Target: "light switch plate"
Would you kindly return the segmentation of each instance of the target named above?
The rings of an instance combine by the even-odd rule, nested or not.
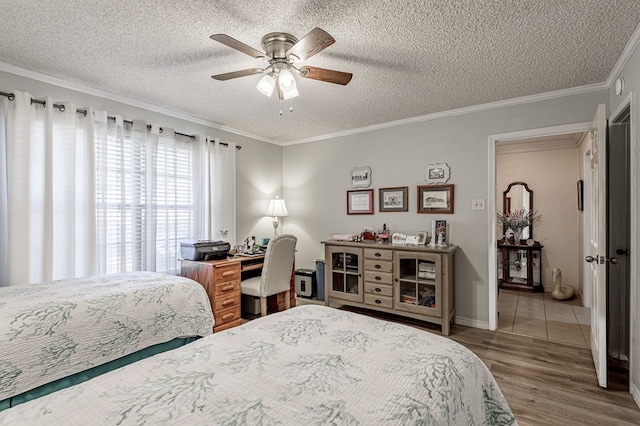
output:
[[[472,202],[472,210],[480,211],[484,211],[485,209],[485,199],[473,199]]]

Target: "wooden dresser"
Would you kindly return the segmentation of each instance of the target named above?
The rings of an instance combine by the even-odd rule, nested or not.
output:
[[[241,260],[236,258],[213,261],[197,261],[181,260],[181,275],[198,282],[205,288],[210,300],[212,310],[214,315],[215,323],[213,331],[218,332],[241,324]]]
[[[457,246],[436,248],[421,246],[415,247],[400,245],[354,242],[324,241],[325,247],[325,304],[331,306],[343,305],[375,310],[421,320],[440,325],[443,335],[449,335],[450,325],[455,315],[454,300],[454,256]]]

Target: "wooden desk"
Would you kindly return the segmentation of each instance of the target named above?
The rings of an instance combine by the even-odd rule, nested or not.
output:
[[[181,260],[181,275],[199,282],[205,289],[209,297],[215,321],[214,332],[221,331],[241,324],[241,280],[260,275],[264,264],[264,255],[256,256],[236,256],[221,260],[207,261],[199,261]],[[268,310],[274,312],[285,310],[285,293],[281,293],[268,298]],[[290,307],[295,306],[295,268],[293,268],[290,284]]]

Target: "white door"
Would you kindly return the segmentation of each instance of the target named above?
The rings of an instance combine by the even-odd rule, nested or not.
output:
[[[606,319],[607,308],[606,255],[607,233],[606,222],[606,199],[606,121],[604,104],[599,104],[593,122],[594,134],[592,139],[591,156],[591,202],[589,207],[591,216],[590,252],[586,259],[591,265],[592,302],[591,307],[591,349],[598,381],[601,387],[607,387],[607,350]]]

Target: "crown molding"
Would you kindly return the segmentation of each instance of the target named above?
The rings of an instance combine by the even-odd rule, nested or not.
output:
[[[0,71],[2,71],[56,86],[121,103],[153,112],[177,118],[189,122],[209,127],[241,136],[277,145],[281,145],[279,142],[210,121],[176,110],[157,106],[115,94],[91,87],[66,81],[34,71],[2,62],[0,62]]]
[[[411,124],[419,123],[448,117],[452,117],[467,114],[511,106],[565,97],[575,95],[595,92],[609,89],[606,83],[599,83],[577,87],[516,98],[457,109],[416,117],[352,129],[346,131],[293,141],[285,142],[281,145],[286,146],[312,142],[370,132],[385,129]]]
[[[632,36],[627,43],[623,51],[618,60],[611,71],[606,81],[608,88],[612,87],[615,81],[620,74],[635,51],[640,43],[640,25],[639,23]]]

